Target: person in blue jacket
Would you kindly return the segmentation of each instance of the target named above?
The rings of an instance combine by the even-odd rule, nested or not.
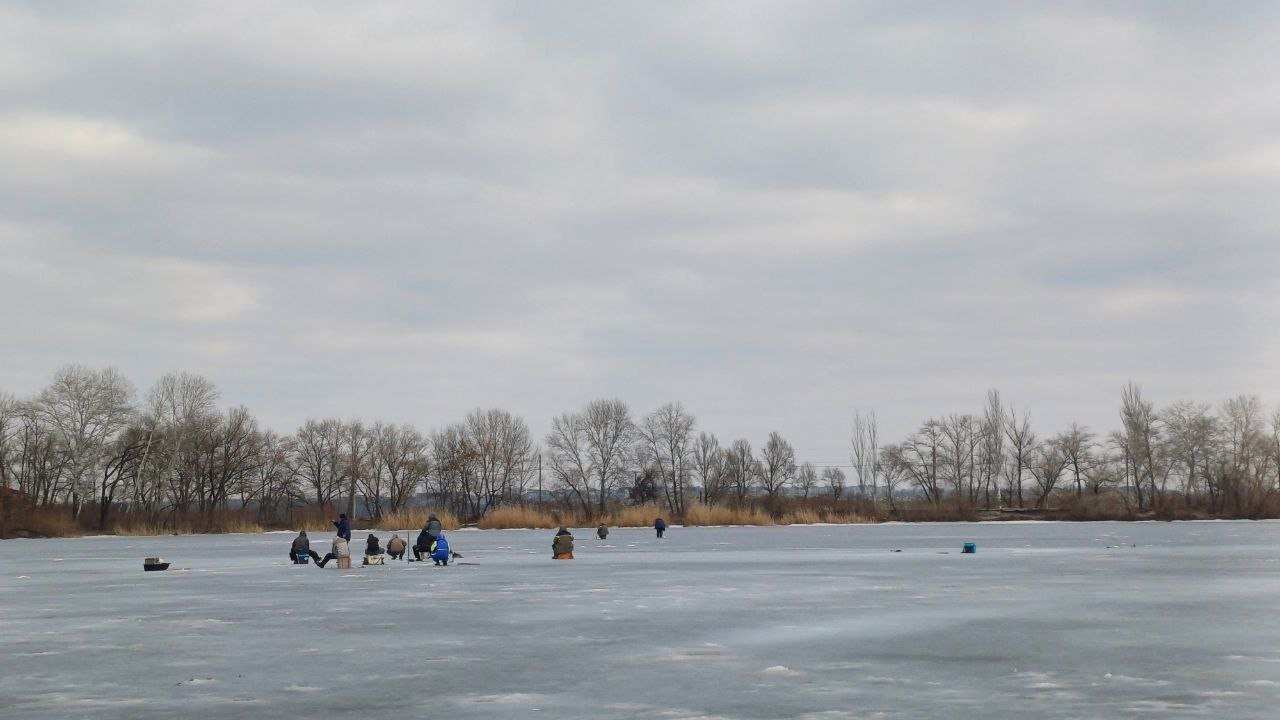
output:
[[[660,517],[655,520],[654,525],[656,532],[656,537],[660,540],[663,536],[666,528],[666,524],[664,520]]]
[[[436,566],[447,566],[450,556],[450,551],[448,543],[445,537],[441,534],[435,540],[431,548],[431,556]]]
[[[341,513],[338,520],[331,522],[337,528],[337,535],[350,542],[351,538],[351,530],[349,521],[345,513]]]

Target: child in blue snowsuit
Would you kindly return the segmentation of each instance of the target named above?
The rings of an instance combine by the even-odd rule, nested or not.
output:
[[[447,565],[450,558],[450,552],[448,543],[445,537],[441,534],[436,539],[431,548],[431,556],[436,566]]]

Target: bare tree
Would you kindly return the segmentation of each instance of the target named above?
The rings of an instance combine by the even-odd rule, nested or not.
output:
[[[605,400],[591,401],[580,416],[597,492],[597,509],[602,514],[607,510],[606,504],[612,490],[625,481],[629,474],[626,459],[634,441],[635,428],[627,405],[619,399]]]
[[[216,411],[217,390],[207,378],[197,374],[181,372],[163,375],[148,392],[146,403],[151,419],[147,423],[149,431],[141,462],[145,471],[152,470],[147,465],[153,453],[159,454],[161,460],[154,469],[150,493],[157,493],[167,490],[176,510],[182,513],[190,506],[195,494],[193,473],[185,461],[191,459],[186,447],[188,442],[199,433],[206,432],[217,422]],[[159,448],[153,443],[158,436],[167,439],[166,447]]]
[[[1064,456],[1072,473],[1077,497],[1082,496],[1082,482],[1093,464],[1092,450],[1094,443],[1094,434],[1087,429],[1073,422],[1070,429],[1053,438],[1050,442],[1054,444]]]
[[[324,504],[331,502],[339,491],[341,475],[340,447],[342,436],[342,422],[336,418],[321,420],[308,420],[298,429],[290,443],[292,472],[312,491],[316,504]]]
[[[53,430],[53,436],[68,459],[73,515],[78,517],[83,498],[91,494],[95,470],[107,444],[126,426],[133,412],[132,399],[134,391],[132,385],[114,368],[94,370],[78,365],[67,365],[56,372],[52,384],[40,393],[34,404],[35,413]]]
[[[906,480],[905,464],[902,460],[902,447],[893,443],[881,448],[878,464],[880,469],[880,476],[883,481],[884,493],[888,499],[890,516],[898,516],[899,510],[896,501],[899,485]]]
[[[474,453],[474,481],[470,490],[471,513],[475,518],[506,501],[518,500],[523,493],[535,451],[530,431],[523,419],[505,410],[495,408],[486,410],[477,409],[468,415],[464,424],[467,442]]]
[[[977,477],[977,461],[978,449],[981,442],[981,430],[979,421],[974,416],[966,414],[950,414],[938,424],[943,442],[943,459],[941,472],[943,484],[951,488],[957,503],[977,504],[980,489]]]
[[[942,502],[941,468],[943,461],[943,439],[940,422],[930,419],[899,445],[890,446],[891,451],[885,455],[886,464],[892,464],[894,471],[908,478],[928,501],[937,507]]]
[[[638,455],[642,465],[652,467],[662,487],[668,507],[677,515],[683,515],[686,504],[685,496],[690,470],[695,419],[679,402],[673,402],[662,406],[645,417],[639,425],[637,435],[639,440]]]
[[[879,451],[878,420],[874,410],[864,413],[855,410],[852,427],[851,442],[851,453],[854,473],[857,479],[859,497],[866,497],[868,485],[873,499],[875,496],[878,482],[877,477]]]
[[[724,471],[727,483],[733,494],[734,503],[738,507],[742,507],[749,495],[751,486],[760,473],[759,463],[755,459],[750,443],[744,439],[738,439],[733,442],[725,453]]]
[[[723,498],[726,488],[725,455],[715,435],[703,432],[699,435],[694,447],[692,459],[692,469],[697,482],[701,485],[703,503],[709,505],[716,504]]]
[[[440,430],[433,431],[430,436],[431,457],[430,472],[427,482],[428,492],[442,506],[462,516],[470,513],[466,490],[472,481],[474,451],[468,439],[465,426],[460,423],[454,423]]]
[[[1037,497],[1035,503],[1036,509],[1043,509],[1047,500],[1058,484],[1067,466],[1068,461],[1060,446],[1052,441],[1035,449],[1031,456],[1032,460],[1030,469],[1037,486]]]
[[[1234,514],[1251,516],[1255,514],[1263,493],[1268,490],[1266,441],[1262,402],[1255,396],[1240,395],[1224,402],[1220,411],[1222,454],[1215,484],[1224,502],[1229,502]]]
[[[1010,405],[1003,428],[1009,444],[1009,457],[1010,463],[1006,466],[1008,494],[1011,501],[1015,499],[1019,508],[1024,507],[1023,496],[1023,483],[1024,471],[1028,469],[1032,453],[1037,443],[1037,438],[1030,426],[1030,415],[1025,410],[1020,419],[1014,409]]]
[[[822,471],[822,482],[827,487],[833,501],[838,502],[842,497],[845,487],[846,477],[844,472],[839,467],[829,466]]]
[[[1005,417],[998,390],[990,389],[987,395],[987,404],[982,418],[981,435],[978,458],[978,475],[982,490],[985,508],[989,509],[993,508],[992,497],[993,489],[998,493],[998,481],[1002,473],[1005,461],[1004,444]]]
[[[812,462],[805,462],[800,465],[799,470],[796,476],[795,485],[801,492],[804,499],[808,499],[812,491],[818,485],[818,473]]]
[[[580,416],[575,413],[565,413],[553,419],[551,429],[545,441],[552,478],[565,490],[581,509],[584,515],[589,515],[591,508],[591,491],[592,463],[586,430]]]
[[[773,503],[794,477],[796,470],[795,452],[793,446],[776,431],[771,432],[761,452],[759,478],[768,500]]]
[[[116,500],[117,493],[124,484],[136,478],[140,463],[141,453],[145,445],[146,432],[140,426],[130,425],[126,430],[119,434],[106,451],[99,466],[100,480],[98,484],[98,518],[97,527],[100,533],[107,531],[110,514]]]
[[[1204,477],[1213,449],[1216,431],[1215,423],[1207,404],[1180,401],[1172,404],[1161,413],[1161,423],[1164,429],[1170,460],[1179,467],[1182,489],[1188,496],[1200,492],[1200,480]]]
[[[419,485],[425,480],[430,468],[430,463],[426,440],[417,429],[409,425],[396,425],[377,423],[372,429],[373,441],[372,468],[363,490],[371,515],[380,518],[384,511],[383,498],[387,501],[386,511],[394,513],[404,507]]]
[[[1121,415],[1123,431],[1119,437],[1125,457],[1132,470],[1139,511],[1145,507],[1147,499],[1155,500],[1157,467],[1156,462],[1156,450],[1160,433],[1153,404],[1143,397],[1139,386],[1129,382],[1122,391]]]

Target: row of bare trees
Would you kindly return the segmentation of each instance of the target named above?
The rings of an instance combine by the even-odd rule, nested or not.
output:
[[[855,503],[875,514],[898,516],[902,502],[954,508],[1044,508],[1062,499],[1111,494],[1139,513],[1195,506],[1210,514],[1255,517],[1270,512],[1280,481],[1280,410],[1268,416],[1257,397],[1237,396],[1218,407],[1182,401],[1158,410],[1132,383],[1121,392],[1120,429],[1103,436],[1076,424],[1044,439],[1035,434],[1029,413],[1017,411],[992,390],[981,413],[931,418],[899,442],[882,445],[875,412],[854,413],[848,464],[799,462],[793,445],[773,431],[757,452],[745,438],[724,445],[679,403],[668,403],[637,419],[620,399],[601,399],[555,418],[540,445],[523,419],[503,409],[476,410],[462,420],[424,434],[412,426],[336,419],[308,420],[289,436],[264,429],[246,407],[218,409],[218,391],[208,379],[188,372],[165,375],[141,397],[118,371],[71,365],[58,370],[49,386],[27,400],[0,393],[0,483],[7,505],[64,506],[84,526],[109,529],[114,512],[149,518],[210,517],[230,509],[254,513],[261,523],[282,522],[301,506],[334,507],[376,519],[423,500],[471,521],[507,503],[551,502],[586,518],[619,503],[658,503],[678,518],[693,504],[761,507],[774,512],[795,501]]]
[[[1130,383],[1121,390],[1120,429],[1101,435],[1076,423],[1056,434],[1041,439],[1032,428],[1029,414],[1003,405],[998,391],[990,391],[982,414],[954,414],[928,420],[902,441],[879,450],[873,467],[892,506],[898,487],[905,485],[936,506],[946,503],[973,508],[1014,507],[1043,508],[1055,498],[1067,499],[1111,493],[1137,514],[1195,508],[1216,516],[1257,517],[1274,513],[1280,482],[1280,409],[1268,415],[1257,396],[1235,396],[1216,408],[1204,403],[1180,401],[1161,409],[1145,398],[1139,386]],[[855,421],[854,444],[855,468],[867,455],[858,448],[867,444],[867,424]]]

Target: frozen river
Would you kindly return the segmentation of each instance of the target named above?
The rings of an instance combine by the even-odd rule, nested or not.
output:
[[[286,564],[290,534],[0,541],[0,716],[7,718],[592,718],[1276,718],[1280,706],[1280,522],[1023,524],[1019,523],[670,529],[662,542],[645,530],[615,530],[603,544],[578,529],[577,561],[551,561],[549,531],[461,531],[448,534],[463,563],[440,569],[425,562],[343,570]],[[143,573],[141,563],[150,554],[174,563],[167,573]],[[978,543],[976,556],[958,553],[965,540]],[[312,546],[324,553],[329,538],[317,535]]]

